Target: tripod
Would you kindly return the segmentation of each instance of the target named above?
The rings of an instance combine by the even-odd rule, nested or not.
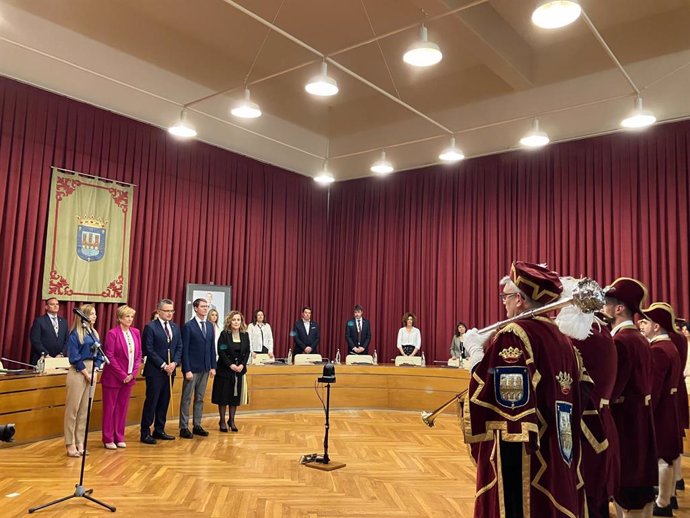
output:
[[[323,456],[314,455],[308,456],[302,463],[308,467],[325,471],[331,471],[345,467],[347,465],[343,463],[332,463],[328,454],[329,421],[330,407],[330,394],[331,382],[335,382],[335,376],[325,376],[326,370],[324,368],[324,377],[318,379],[318,381],[326,383],[326,388],[327,394],[325,410],[325,423],[324,446],[324,452]]]
[[[87,413],[86,426],[84,434],[84,453],[81,459],[81,465],[79,482],[75,486],[75,490],[73,494],[67,496],[36,507],[31,508],[27,511],[31,513],[51,506],[73,498],[80,497],[85,498],[115,513],[116,508],[91,496],[93,489],[84,489],[84,475],[87,443],[92,405],[95,389],[96,358],[99,352],[103,357],[105,362],[109,364],[109,361],[103,352],[99,343],[92,333],[87,323],[89,318],[83,318],[83,326],[87,333],[93,339],[94,343],[91,349],[92,357],[91,377]]]

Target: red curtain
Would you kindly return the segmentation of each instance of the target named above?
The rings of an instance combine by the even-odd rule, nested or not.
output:
[[[396,174],[386,179],[373,178],[337,183],[328,191],[317,188],[311,180],[199,142],[176,142],[162,130],[6,79],[0,79],[0,290],[4,317],[0,324],[0,350],[4,356],[29,359],[28,331],[34,317],[44,310],[40,297],[51,165],[136,184],[131,267],[130,304],[139,311],[135,324],[141,327],[160,296],[173,296],[179,310],[175,321],[182,323],[185,285],[189,282],[233,285],[233,305],[249,316],[258,305],[265,309],[273,327],[279,356],[287,352],[290,331],[302,305],[313,305],[315,320],[322,325],[322,353],[332,359],[338,346],[345,353],[344,331],[354,303],[361,303],[372,324],[373,342],[383,362],[392,358],[403,312],[415,312],[428,362],[446,360],[455,323],[460,319],[472,326],[482,326],[503,318],[498,282],[514,259],[544,262],[563,274],[591,276],[604,285],[619,276],[634,276],[649,285],[652,300],[668,300],[681,315],[690,316],[688,225],[690,122],[660,125],[638,134],[626,133],[554,145],[533,153],[520,151],[471,160],[452,167],[436,167]],[[114,324],[114,304],[100,304],[98,329],[104,331]]]
[[[361,303],[372,321],[373,341],[385,361],[394,356],[397,333],[404,311],[416,313],[428,362],[447,360],[451,338],[458,320],[479,328],[506,317],[498,298],[500,278],[508,272],[512,259],[546,263],[563,275],[590,276],[604,286],[619,276],[633,276],[649,286],[651,300],[669,301],[680,315],[690,316],[690,290],[688,232],[690,121],[653,127],[642,133],[618,134],[549,146],[537,152],[518,151],[466,161],[456,166],[438,166],[399,174],[385,179],[371,178],[335,184],[331,197],[331,238],[333,298],[332,317],[347,315],[355,303]]]
[[[325,305],[326,295],[322,290],[328,275],[326,255],[327,193],[314,187],[310,179],[198,142],[178,142],[160,129],[0,77],[0,245],[1,249],[0,290],[3,317],[0,323],[0,351],[3,356],[28,361],[30,350],[28,335],[33,318],[44,311],[41,290],[51,166],[136,184],[132,226],[130,304],[138,311],[134,325],[142,328],[160,297],[172,297],[176,303],[178,324],[184,319],[184,299],[186,283],[211,283],[233,286],[233,307],[240,308],[249,320],[255,307],[262,306],[276,332],[278,353],[287,352],[288,333],[303,304]],[[115,304],[97,304],[97,328],[102,334],[115,324]],[[63,304],[61,314],[71,323],[71,304]]]

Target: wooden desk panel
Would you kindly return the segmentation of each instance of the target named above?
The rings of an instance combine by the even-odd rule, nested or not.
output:
[[[468,386],[469,378],[465,370],[431,367],[395,367],[391,365],[363,366],[337,365],[336,370],[336,383],[331,386],[331,409],[365,408],[431,411]],[[17,429],[16,442],[29,442],[62,435],[65,393],[65,375],[35,375],[18,377],[0,376],[0,424],[15,423]],[[242,411],[281,411],[293,409],[321,409],[321,403],[314,391],[314,384],[324,369],[321,365],[309,366],[250,366],[247,376],[250,402]],[[139,423],[145,395],[145,379],[139,378],[134,388],[129,409],[128,424]],[[168,433],[176,433],[183,378],[178,373],[173,388],[174,406],[169,413]],[[99,430],[101,426],[101,388],[98,384],[95,394],[90,430]],[[205,402],[206,415],[213,415],[217,409],[211,403],[211,380],[209,380]],[[101,437],[94,435],[91,440],[99,441]]]

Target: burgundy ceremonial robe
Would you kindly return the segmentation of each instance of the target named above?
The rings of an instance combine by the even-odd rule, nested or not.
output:
[[[538,317],[516,321],[508,325],[496,334],[486,349],[485,355],[472,374],[465,404],[465,441],[473,445],[473,455],[477,463],[477,487],[474,518],[498,518],[504,516],[506,504],[512,504],[509,498],[504,499],[504,487],[517,487],[522,500],[522,509],[514,514],[528,518],[579,518],[585,516],[584,483],[579,472],[580,456],[580,367],[572,344],[549,319]],[[509,467],[504,451],[518,451],[516,465],[513,456]]]
[[[652,401],[658,458],[665,460],[669,464],[680,455],[682,448],[681,438],[678,432],[680,428],[678,416],[677,390],[680,373],[680,358],[676,347],[667,334],[651,339],[651,349],[653,357],[653,374]]]
[[[591,335],[582,341],[573,340],[574,345],[581,355],[586,373],[591,379],[593,386],[588,386],[583,392],[582,441],[582,471],[584,479],[590,518],[609,518],[608,506],[609,498],[615,494],[618,488],[620,475],[620,448],[616,426],[609,406],[616,378],[617,366],[617,354],[616,347],[607,327],[596,321],[592,328]]]
[[[617,376],[612,395],[611,410],[618,432],[620,448],[620,486],[615,499],[618,504],[625,509],[641,509],[654,499],[653,488],[658,482],[658,469],[653,415],[651,403],[652,377],[652,353],[648,342],[631,321],[629,324],[614,328],[612,334],[617,351],[618,363]]]
[[[684,375],[684,370],[687,362],[688,348],[686,337],[679,333],[670,333],[669,337],[676,347],[680,357],[680,363],[681,367],[678,388],[678,393],[676,399],[678,407],[679,424],[680,426],[681,446],[682,448],[682,440],[685,434],[685,430],[690,428],[690,419],[688,403],[688,395]]]

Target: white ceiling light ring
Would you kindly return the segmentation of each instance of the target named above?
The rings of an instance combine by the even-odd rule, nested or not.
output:
[[[653,113],[647,110],[643,109],[642,98],[638,95],[635,100],[635,108],[631,114],[621,121],[621,126],[626,129],[643,129],[652,125],[656,122],[656,118]]]
[[[328,185],[332,184],[335,180],[334,176],[328,169],[328,160],[326,159],[323,164],[323,166],[321,170],[313,179],[315,182],[321,185]]]
[[[183,108],[181,111],[179,119],[173,125],[168,128],[168,132],[172,135],[179,138],[192,138],[197,136],[197,132],[194,126],[190,124],[187,120],[186,114],[186,110]]]
[[[535,118],[533,122],[532,129],[524,136],[520,140],[520,144],[525,147],[533,149],[540,148],[548,144],[550,140],[547,134],[539,129],[539,121]]]
[[[232,115],[239,118],[250,119],[261,117],[262,113],[260,106],[251,100],[249,89],[245,88],[244,92],[244,96],[242,100],[234,104],[231,110]]]
[[[582,9],[577,0],[541,0],[533,12],[531,19],[533,24],[541,28],[548,29],[555,29],[567,26],[577,20],[582,13]]]
[[[386,159],[386,152],[382,150],[380,159],[372,164],[370,170],[375,173],[381,175],[386,175],[391,173],[394,171],[394,167],[391,162]]]
[[[428,32],[426,26],[422,25],[420,32],[420,39],[409,46],[403,56],[403,61],[408,64],[417,67],[427,67],[432,66],[440,62],[443,56],[439,46],[435,43],[428,40]]]
[[[327,64],[324,60],[321,64],[321,69],[319,74],[311,78],[305,86],[305,90],[312,95],[324,97],[336,95],[339,91],[339,88],[336,80],[328,75],[327,68]]]
[[[443,149],[438,158],[443,161],[449,163],[457,162],[462,160],[465,158],[464,154],[461,149],[456,146],[455,137],[451,136],[450,144],[447,148]]]

